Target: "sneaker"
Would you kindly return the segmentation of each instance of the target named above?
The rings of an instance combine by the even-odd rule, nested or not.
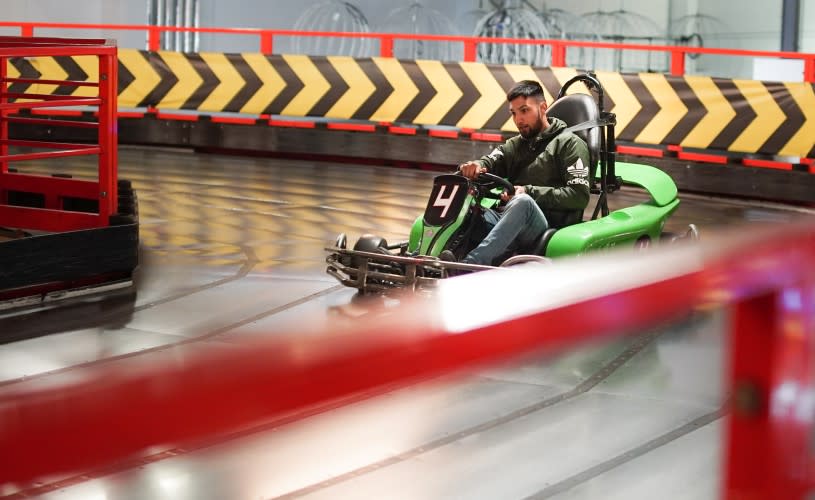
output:
[[[453,252],[449,250],[444,250],[439,254],[439,258],[441,261],[454,263],[458,262],[458,260]],[[446,269],[447,276],[452,277],[457,276],[463,273],[463,271],[456,269]]]
[[[441,252],[439,256],[439,259],[446,262],[456,262],[458,261],[456,257],[452,251],[448,249]]]

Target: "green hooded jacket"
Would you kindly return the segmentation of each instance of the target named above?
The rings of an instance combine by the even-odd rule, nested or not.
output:
[[[511,138],[477,161],[482,167],[486,167],[489,172],[508,179],[513,185],[523,186],[528,194],[536,201],[546,217],[550,227],[560,228],[581,221],[584,210],[588,204],[590,195],[590,177],[589,152],[586,142],[571,132],[563,132],[567,128],[565,122],[558,118],[549,117],[550,126],[528,140],[519,135]]]

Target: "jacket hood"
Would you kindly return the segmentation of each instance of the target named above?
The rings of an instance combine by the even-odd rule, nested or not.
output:
[[[550,138],[558,134],[563,131],[567,127],[565,122],[559,118],[553,117],[549,117],[550,126],[544,131],[540,133],[541,136]]]

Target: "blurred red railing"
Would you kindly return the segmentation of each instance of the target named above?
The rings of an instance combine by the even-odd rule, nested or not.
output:
[[[117,210],[117,50],[115,42],[98,39],[76,39],[33,37],[0,37],[0,226],[29,230],[64,231],[108,226],[109,216]],[[8,76],[8,59],[34,56],[92,56],[98,59],[98,81],[49,80]],[[9,168],[10,163],[32,160],[53,159],[83,155],[98,155],[98,179],[94,181],[60,177],[57,168],[54,177],[25,174]],[[24,125],[45,125],[66,128],[96,128],[98,132],[96,144],[58,142],[43,140],[17,140],[9,137],[9,122]],[[95,96],[60,95],[13,91],[15,84],[23,84],[30,90],[36,84],[75,87],[89,87],[97,89]],[[97,108],[98,121],[92,122],[37,118],[37,114],[44,112],[58,116],[67,112],[63,107],[90,106]]]
[[[375,39],[379,41],[379,56],[392,57],[395,40],[416,40],[460,43],[463,47],[463,61],[476,61],[478,45],[483,43],[543,45],[552,47],[552,67],[562,67],[566,66],[566,48],[573,47],[635,51],[660,52],[670,54],[670,74],[677,76],[685,74],[686,59],[689,55],[698,54],[750,57],[765,57],[789,59],[799,59],[804,61],[804,81],[815,82],[815,54],[809,53],[711,48],[671,45],[629,44],[553,39],[527,39],[418,34],[331,32],[249,28],[187,27],[113,24],[91,24],[2,21],[0,27],[19,28],[21,36],[34,36],[35,31],[42,29],[69,29],[84,30],[93,29],[117,31],[141,31],[147,33],[147,50],[159,51],[162,33],[188,32],[218,34],[253,35],[259,38],[259,51],[265,54],[273,54],[275,38],[300,36],[307,37],[333,37]]]
[[[700,307],[731,310],[731,324],[723,497],[728,500],[759,499],[805,500],[815,488],[815,458],[812,447],[815,419],[815,224],[809,220],[728,234],[697,244],[636,253],[615,253],[582,257],[580,262],[487,272],[446,280],[431,298],[405,299],[398,310],[389,308],[387,317],[365,321],[356,331],[314,332],[304,323],[299,332],[219,348],[191,343],[76,368],[67,376],[40,377],[0,388],[0,449],[10,451],[0,454],[0,484],[22,487],[56,474],[76,474],[81,479],[87,472],[118,461],[137,464],[145,450],[208,440],[257,425],[290,421],[294,411],[313,411],[316,404],[335,405],[344,398],[368,396],[434,376],[505,360],[527,352],[552,351],[590,340],[615,338],[622,332],[636,332],[688,314]],[[470,292],[476,288],[515,291],[492,298],[489,312],[473,308]]]

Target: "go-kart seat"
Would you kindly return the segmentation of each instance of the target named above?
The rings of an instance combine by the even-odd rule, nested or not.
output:
[[[546,249],[549,242],[557,230],[556,228],[548,228],[539,238],[532,249],[530,254],[534,255],[545,256]]]
[[[547,116],[556,117],[564,121],[568,128],[586,122],[600,120],[600,111],[595,99],[589,94],[575,93],[558,98],[547,110]],[[601,145],[601,130],[597,125],[586,129],[573,131],[585,141],[588,147],[590,155],[590,164],[597,168]],[[597,177],[595,172],[592,177]]]

